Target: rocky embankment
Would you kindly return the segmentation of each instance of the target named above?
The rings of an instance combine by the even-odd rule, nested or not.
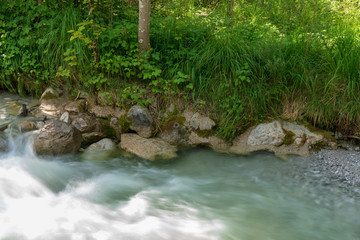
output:
[[[28,116],[19,122],[17,127],[20,132],[39,130],[34,141],[35,152],[39,155],[51,155],[72,154],[82,150],[89,151],[96,151],[113,150],[118,148],[142,158],[150,160],[175,158],[178,149],[200,146],[205,146],[220,152],[235,154],[245,154],[263,150],[270,151],[281,157],[292,155],[308,156],[312,150],[325,148],[330,149],[336,149],[337,143],[328,133],[320,131],[310,131],[306,126],[281,120],[273,120],[250,128],[232,142],[227,142],[214,135],[217,125],[215,121],[205,114],[194,110],[189,106],[179,104],[169,103],[164,111],[154,113],[139,105],[129,106],[128,109],[107,105],[101,94],[95,97],[81,91],[73,100],[60,91],[49,88],[42,94],[37,107],[28,108],[24,105],[18,106],[18,118]],[[0,150],[6,151],[4,141],[0,139]],[[3,131],[7,127],[3,125]]]

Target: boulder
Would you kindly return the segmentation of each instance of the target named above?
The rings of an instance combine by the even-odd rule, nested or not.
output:
[[[84,144],[90,144],[98,141],[105,137],[105,130],[103,126],[100,121],[93,117],[85,114],[80,114],[74,118],[71,124],[75,127],[82,133],[83,141]]]
[[[64,110],[72,114],[76,114],[85,112],[86,108],[86,100],[82,99],[78,100],[69,102],[64,106]]]
[[[252,130],[248,138],[248,145],[252,146],[265,145],[270,145],[277,146],[282,144],[285,136],[281,123],[279,121],[275,121],[270,123],[259,124],[256,128]]]
[[[204,137],[200,137],[197,133],[193,132],[192,131],[189,137],[189,144],[193,146],[199,146],[197,145],[209,147],[213,149],[214,151],[227,153],[230,147],[230,145],[223,140],[219,138],[214,136]]]
[[[332,144],[321,135],[309,131],[305,126],[294,123],[283,121],[275,121],[268,123],[260,124],[245,131],[245,133],[238,137],[233,141],[233,145],[230,149],[230,153],[239,154],[247,154],[256,151],[266,150],[274,152],[277,156],[294,155],[306,156],[310,155],[310,151],[315,145],[320,144],[333,147]]]
[[[102,151],[106,151],[115,150],[117,148],[116,144],[112,140],[108,138],[105,138],[97,142],[90,145],[85,151],[87,152]]]
[[[71,123],[70,119],[70,115],[69,112],[65,112],[61,115],[60,120],[61,121],[68,123]]]
[[[195,113],[188,109],[184,109],[186,110],[182,113],[182,117],[186,118],[185,119],[184,126],[188,127],[189,129],[190,127],[190,122],[192,118],[192,117],[194,114]]]
[[[44,100],[55,99],[59,98],[59,93],[52,88],[50,87],[51,88],[47,88],[43,93],[40,98],[40,102]]]
[[[19,129],[21,132],[25,132],[32,131],[37,129],[37,127],[36,123],[30,120],[25,120],[21,121],[18,125]]]
[[[43,114],[54,117],[59,117],[61,113],[63,110],[64,100],[59,97],[59,93],[53,89],[49,88],[45,90],[40,99],[39,113],[36,113],[36,115],[43,115]]]
[[[166,126],[160,134],[160,138],[165,141],[173,145],[188,145],[189,135],[189,134],[186,128],[179,123],[175,121],[171,121],[166,124]]]
[[[119,119],[115,117],[114,117],[110,119],[110,125],[109,123],[110,128],[112,128],[115,132],[117,138],[120,139],[121,137],[122,132],[123,134],[123,130],[120,124],[119,123]]]
[[[199,113],[195,113],[191,118],[190,123],[190,127],[195,130],[205,131],[209,131],[210,130],[216,125],[214,121],[208,117],[200,115]]]
[[[53,156],[65,154],[69,154],[76,153],[80,148],[82,140],[81,132],[73,126],[62,121],[54,120],[47,124],[42,128],[40,132],[36,137],[34,141],[34,149],[38,155],[53,155]]]
[[[178,155],[176,155],[177,148],[162,140],[158,139],[151,138],[151,139],[141,137],[136,134],[121,134],[121,142],[120,147],[124,150],[136,155],[139,157],[149,160],[162,159],[169,159],[174,158]]]
[[[153,124],[153,120],[149,112],[144,108],[139,105],[135,105],[128,111],[127,116],[130,120],[131,124],[130,125],[130,129],[131,129],[138,133],[139,136],[146,138],[150,138],[153,134],[154,128]]]

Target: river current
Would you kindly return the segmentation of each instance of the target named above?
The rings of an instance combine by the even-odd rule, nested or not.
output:
[[[292,174],[295,158],[284,162],[269,153],[260,153],[247,156],[233,156],[216,153],[206,149],[195,149],[179,153],[179,158],[169,161],[159,161],[151,162],[136,158],[125,157],[118,153],[81,154],[54,158],[38,158],[32,150],[32,142],[33,132],[8,138],[11,147],[7,153],[0,153],[0,240],[79,240],[158,239],[190,240],[194,239],[285,240],[324,240],[353,240],[360,239],[360,208],[359,199],[349,196],[344,196],[337,186],[319,186],[311,175]]]

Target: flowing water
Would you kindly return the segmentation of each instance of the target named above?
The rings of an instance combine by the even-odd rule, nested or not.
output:
[[[10,143],[9,152],[0,154],[0,240],[24,239],[63,240],[72,239],[76,240],[161,239],[202,239],[287,240],[300,239],[353,240],[360,239],[360,205],[357,198],[343,195],[335,186],[322,187],[313,183],[311,176],[301,177],[293,174],[292,161],[285,162],[267,153],[261,153],[248,156],[230,156],[217,153],[204,149],[196,149],[180,153],[177,159],[170,161],[150,162],[135,158],[127,158],[117,154],[81,154],[56,158],[38,158],[32,151],[32,132],[9,139]]]

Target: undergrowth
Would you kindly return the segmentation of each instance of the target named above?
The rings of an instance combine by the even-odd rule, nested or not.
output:
[[[93,92],[117,92],[109,102],[149,105],[153,96],[160,98],[183,97],[189,102],[201,102],[218,122],[217,134],[229,141],[249,126],[270,118],[282,117],[294,120],[308,121],[313,125],[326,129],[355,133],[359,131],[360,109],[359,95],[360,89],[360,78],[359,5],[352,0],[336,1],[325,0],[291,1],[262,0],[250,1],[236,1],[232,13],[228,12],[229,1],[160,1],[152,2],[151,39],[152,52],[139,57],[137,41],[137,8],[129,1],[107,0],[91,5],[92,1],[48,0],[39,5],[33,0],[12,1],[2,0],[0,4],[0,69],[1,87],[17,93],[39,95],[48,85],[64,87],[71,91],[78,88]]]

